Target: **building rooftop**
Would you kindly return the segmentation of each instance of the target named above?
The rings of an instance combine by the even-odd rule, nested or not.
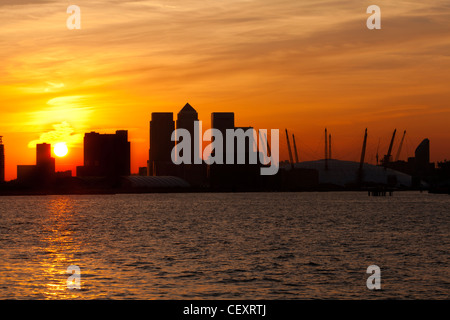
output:
[[[322,160],[302,162],[293,165],[297,168],[316,169],[319,173],[319,184],[332,184],[340,186],[344,186],[352,184],[356,182],[360,163],[351,161],[345,161],[333,159],[328,159],[328,170],[325,170],[325,161],[323,158]],[[386,184],[389,176],[395,176],[397,181],[397,187],[410,187],[412,182],[411,176],[391,169],[386,169],[383,167],[364,163],[363,168],[364,175],[363,178],[364,182],[378,184]]]
[[[187,104],[181,109],[179,113],[197,113],[197,112],[189,103],[185,103]]]

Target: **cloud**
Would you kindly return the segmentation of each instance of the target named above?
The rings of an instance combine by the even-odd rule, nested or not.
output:
[[[0,2],[0,6],[15,6],[22,5],[20,6],[27,5],[34,5],[45,4],[54,2],[58,2],[55,0],[3,0]]]
[[[45,132],[41,134],[39,139],[35,140],[29,142],[28,147],[31,148],[35,148],[37,144],[48,143],[53,145],[60,142],[65,142],[70,148],[79,144],[83,141],[83,135],[81,134],[75,133],[75,129],[67,122],[61,122],[63,123],[53,124],[53,130]]]
[[[1,8],[0,17],[5,27],[0,29],[0,105],[9,110],[32,113],[33,125],[70,122],[77,130],[117,126],[146,128],[140,138],[147,137],[147,121],[151,112],[167,109],[177,101],[193,100],[203,114],[212,109],[228,108],[236,110],[241,118],[257,125],[264,121],[285,126],[297,119],[311,119],[319,125],[344,114],[351,123],[372,117],[366,110],[379,110],[380,114],[371,115],[384,127],[385,115],[394,115],[390,111],[402,106],[424,105],[423,110],[412,110],[411,114],[428,114],[438,121],[440,111],[450,99],[448,88],[450,73],[442,72],[450,68],[449,0],[419,2],[410,0],[378,1],[382,14],[382,30],[367,30],[366,25],[368,3],[359,1],[313,0],[304,1],[286,0],[189,0],[132,1],[76,0],[82,11],[82,30],[71,32],[65,26],[65,3],[49,1],[8,1],[0,4],[22,4]],[[397,121],[406,114],[398,110],[393,121]],[[421,126],[415,119],[409,126]]]
[[[61,89],[65,87],[64,83],[59,83],[45,82],[50,86],[46,88],[45,87],[45,92],[49,92],[56,91],[59,89]]]

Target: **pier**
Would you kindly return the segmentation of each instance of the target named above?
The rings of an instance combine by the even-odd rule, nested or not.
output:
[[[369,189],[368,192],[368,196],[373,196],[377,197],[382,196],[388,196],[386,195],[392,196],[393,194],[393,189],[377,188],[373,189]]]

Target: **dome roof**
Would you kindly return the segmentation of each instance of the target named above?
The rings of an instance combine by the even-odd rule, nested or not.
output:
[[[332,184],[342,186],[353,184],[357,181],[360,162],[344,161],[333,159],[328,159],[328,170],[325,170],[325,159],[320,160],[303,162],[295,164],[295,168],[316,169],[319,173],[319,184]],[[386,169],[383,167],[364,163],[363,168],[363,181],[367,183],[382,184],[387,184],[389,177],[395,176],[397,182],[396,187],[410,187],[412,182],[411,180],[411,176],[391,169]]]

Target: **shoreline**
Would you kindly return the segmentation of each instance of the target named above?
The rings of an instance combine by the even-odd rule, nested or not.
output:
[[[0,197],[17,196],[53,196],[76,195],[108,195],[131,194],[160,194],[201,193],[209,194],[210,193],[308,193],[347,192],[358,192],[367,194],[374,190],[364,189],[321,189],[295,190],[269,190],[247,189],[238,189],[234,190],[228,189],[193,188],[183,189],[160,188],[162,189],[140,190],[132,190],[128,189],[116,190],[81,190],[69,192],[59,192],[48,190],[10,191],[0,191]],[[419,190],[415,189],[377,189],[389,192],[395,195],[396,192],[416,192],[432,194],[450,194],[448,191]],[[387,195],[382,197],[389,197],[389,193]]]

